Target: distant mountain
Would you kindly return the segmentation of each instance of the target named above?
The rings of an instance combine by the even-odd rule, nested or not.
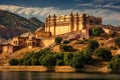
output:
[[[3,25],[0,25],[0,37],[4,39],[9,39],[15,36],[18,36],[22,34],[23,33],[24,33],[28,31],[23,29],[17,28],[8,28],[4,27],[3,29]],[[1,28],[1,26],[2,26],[2,27]]]
[[[41,27],[43,24],[43,22],[42,22],[35,17],[32,17],[28,19],[29,21],[37,26]]]
[[[28,19],[26,19],[16,14],[14,14],[10,12],[2,10],[0,10],[0,37],[8,39],[13,37],[14,36],[18,36],[23,33],[30,31],[35,31],[35,30],[43,25],[43,22],[42,22],[36,18],[35,17]]]

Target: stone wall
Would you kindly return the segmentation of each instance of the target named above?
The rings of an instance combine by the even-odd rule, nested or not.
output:
[[[107,68],[107,66],[104,67],[104,66],[100,68],[93,66],[87,66],[89,65],[85,66],[85,68],[81,69],[77,69],[70,66],[55,66],[51,67],[41,66],[0,66],[0,71],[32,71],[45,72],[82,72],[80,71],[85,72],[97,72],[108,73],[109,71]]]
[[[33,71],[46,72],[75,72],[75,68],[68,66],[56,66],[52,67],[38,66],[0,66],[0,71]]]
[[[51,44],[55,42],[54,39],[56,38],[52,37],[50,38],[42,38],[40,42],[40,45],[43,47],[47,47]]]

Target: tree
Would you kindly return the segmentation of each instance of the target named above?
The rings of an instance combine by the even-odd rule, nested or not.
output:
[[[113,73],[120,73],[120,55],[115,55],[117,56],[114,56],[110,62],[109,61],[108,67],[111,71]]]
[[[94,51],[94,55],[101,59],[105,60],[106,61],[110,61],[112,57],[112,53],[107,49],[103,48],[99,48]]]
[[[63,39],[62,37],[56,37],[55,39],[55,43],[58,44],[60,44]]]
[[[57,60],[56,65],[59,66],[64,65],[64,61],[62,59],[58,59],[60,60]]]
[[[88,43],[87,49],[88,47],[88,49],[93,51],[97,48],[99,47],[99,43],[95,40],[89,40]]]
[[[114,42],[115,42],[115,43],[120,49],[120,37],[117,37]]]
[[[32,58],[31,63],[31,65],[39,65],[39,60],[35,58]]]
[[[41,61],[41,65],[46,66],[55,66],[56,64],[56,59],[54,59],[54,57],[50,55],[51,56],[48,56],[44,57]]]
[[[27,59],[26,61],[25,58],[23,64],[26,65],[31,65],[31,59]]]
[[[64,61],[65,65],[70,65],[70,61],[71,62],[73,57],[73,53],[67,53],[65,54],[64,55]]]
[[[10,65],[18,65],[18,59],[11,59],[9,62]]]
[[[23,65],[24,59],[18,59],[18,63],[19,65]]]
[[[101,34],[102,33],[104,33],[104,31],[101,27],[97,26],[93,27],[90,29],[90,35],[95,36],[97,36]]]
[[[69,65],[75,68],[83,68],[84,66],[84,61],[83,57],[79,54],[74,54],[74,55],[70,62],[69,61]]]
[[[78,53],[82,55],[80,56],[82,56],[84,60],[83,60],[85,64],[90,63],[90,62],[92,59],[91,54],[92,56],[92,52],[88,49],[85,49],[81,51]]]

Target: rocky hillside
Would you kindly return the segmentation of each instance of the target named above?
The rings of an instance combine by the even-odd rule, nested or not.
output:
[[[26,19],[22,17],[7,11],[1,10],[0,11],[0,37],[8,39],[13,37],[14,36],[18,36],[23,33],[29,31],[34,31],[38,28],[44,24],[36,18],[34,18]]]

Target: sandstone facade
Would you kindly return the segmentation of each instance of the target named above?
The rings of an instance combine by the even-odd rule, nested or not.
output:
[[[52,16],[49,15],[46,19],[45,26],[45,32],[51,32],[51,36],[54,36],[62,34],[76,31],[80,31],[81,29],[81,31],[94,26],[97,25],[101,25],[102,23],[102,19],[100,17],[96,17],[85,14],[80,14],[76,13],[76,14],[71,13],[70,15],[66,15],[56,16],[55,14]]]

